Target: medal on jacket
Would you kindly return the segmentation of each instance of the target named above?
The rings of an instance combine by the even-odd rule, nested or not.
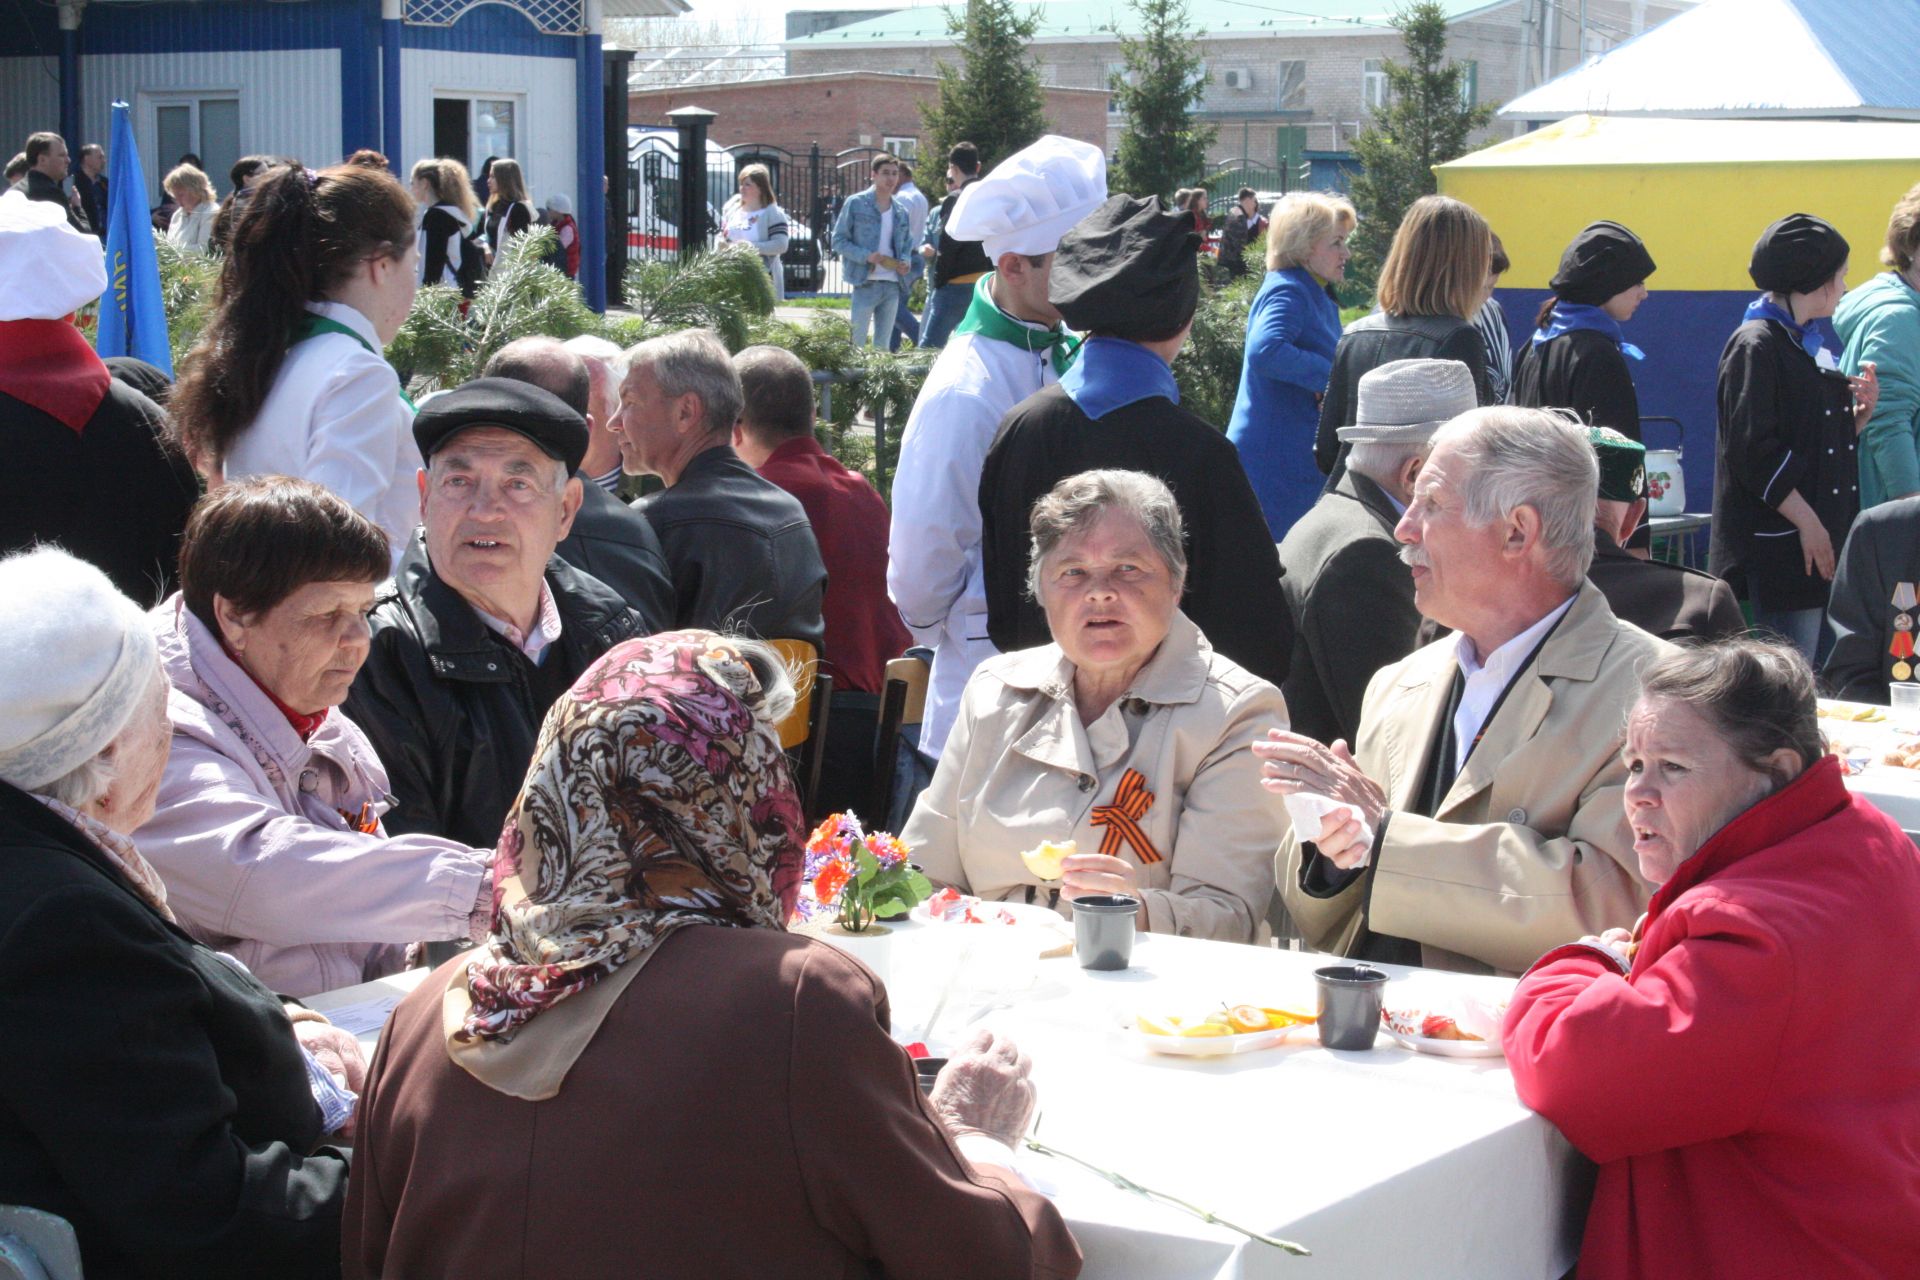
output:
[[[1898,582],[1892,596],[1892,602],[1898,611],[1893,619],[1894,634],[1889,649],[1896,660],[1891,669],[1892,679],[1905,681],[1913,674],[1912,660],[1915,650],[1913,634],[1915,622],[1912,612],[1920,601],[1917,597],[1915,586],[1912,582]]]
[[[1118,856],[1123,844],[1131,847],[1142,866],[1162,861],[1163,857],[1139,824],[1155,800],[1154,793],[1146,790],[1144,777],[1138,770],[1130,768],[1123,773],[1110,804],[1095,806],[1090,820],[1093,825],[1106,828],[1098,851],[1105,856]]]

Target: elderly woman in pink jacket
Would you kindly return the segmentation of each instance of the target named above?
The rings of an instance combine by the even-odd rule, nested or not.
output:
[[[135,835],[137,846],[159,872],[180,922],[204,942],[235,955],[276,992],[301,997],[398,971],[407,942],[478,938],[485,935],[491,908],[491,853],[429,835],[387,836],[380,819],[389,804],[387,776],[365,735],[338,708],[368,651],[367,613],[390,561],[385,533],[335,495],[310,482],[269,475],[220,487],[198,504],[179,549],[181,590],[150,614],[167,678],[173,744],[153,816]]]

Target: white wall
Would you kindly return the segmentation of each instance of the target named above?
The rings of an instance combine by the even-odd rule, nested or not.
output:
[[[403,174],[417,160],[433,156],[433,101],[436,96],[488,94],[517,98],[521,105],[521,123],[516,140],[518,155],[536,207],[555,191],[569,195],[578,209],[577,175],[575,62],[571,59],[406,49],[402,51],[402,155],[390,157]]]
[[[35,131],[59,129],[59,58],[18,57],[0,59],[0,152],[0,165],[21,150],[27,137]]]
[[[178,157],[157,155],[153,96],[186,92],[238,92],[240,154],[265,153],[299,159],[316,168],[336,163],[342,158],[339,53],[331,49],[264,52],[201,52],[87,56],[82,58],[82,134],[86,139],[109,143],[112,101],[125,101],[132,107],[136,138],[152,199],[165,168]],[[225,192],[226,174],[211,174],[219,191]]]

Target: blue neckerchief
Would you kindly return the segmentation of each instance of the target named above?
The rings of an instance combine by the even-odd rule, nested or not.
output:
[[[1109,337],[1091,337],[1084,343],[1074,364],[1060,378],[1059,384],[1077,407],[1095,421],[1134,402],[1158,396],[1179,404],[1180,392],[1170,368],[1160,357],[1137,343]]]
[[[1602,334],[1615,342],[1624,355],[1635,360],[1644,360],[1645,354],[1640,348],[1624,339],[1621,324],[1597,306],[1556,301],[1546,327],[1536,330],[1531,339],[1531,345],[1538,346],[1554,338],[1575,330],[1591,330]]]
[[[1796,338],[1804,351],[1819,364],[1822,350],[1830,346],[1826,334],[1827,326],[1819,319],[1812,320],[1803,325],[1794,321],[1789,310],[1776,302],[1768,294],[1763,294],[1748,304],[1744,314],[1744,321],[1761,320],[1773,320],[1787,328]],[[1837,367],[1831,356],[1823,367]],[[1830,344],[1837,348],[1839,343]]]

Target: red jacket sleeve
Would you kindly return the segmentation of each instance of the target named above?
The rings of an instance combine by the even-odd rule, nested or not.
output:
[[[1670,911],[1662,926],[1681,935],[1630,977],[1622,977],[1602,957],[1575,947],[1552,952],[1521,980],[1505,1020],[1503,1041],[1520,1099],[1555,1124],[1580,1151],[1600,1163],[1730,1136],[1751,1128],[1771,1089],[1794,992],[1792,955],[1779,939],[1744,907],[1709,898],[1689,904],[1682,917]]]

